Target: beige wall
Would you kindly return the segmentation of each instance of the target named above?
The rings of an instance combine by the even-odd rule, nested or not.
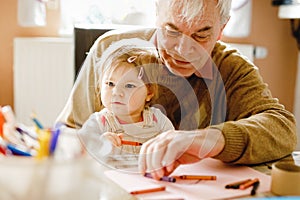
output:
[[[238,39],[222,37],[224,41],[250,43],[268,48],[268,57],[260,60],[254,60],[259,68],[265,80],[269,85],[274,96],[280,99],[280,102],[284,104],[288,110],[292,111],[293,105],[295,83],[297,63],[297,57],[298,53],[295,40],[291,35],[289,21],[278,19],[277,14],[278,8],[271,6],[271,0],[253,0],[253,17],[251,31],[251,35],[246,38]],[[59,25],[59,10],[48,10],[47,15],[47,26],[38,28],[26,28],[18,26],[17,21],[17,0],[0,0],[1,4],[0,11],[0,25],[1,29],[0,46],[0,105],[13,105],[13,38],[24,36],[57,36]]]
[[[53,36],[57,36],[59,27],[60,20],[59,9],[53,10],[47,10],[47,26],[43,27],[36,27],[32,28],[24,27],[19,26],[17,22],[17,0],[0,0],[0,25],[1,29],[0,46],[0,105],[9,105],[13,106],[13,39],[16,37],[26,37]]]

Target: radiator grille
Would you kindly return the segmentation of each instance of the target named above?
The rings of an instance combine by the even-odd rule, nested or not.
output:
[[[33,123],[30,118],[31,114],[35,112],[42,123],[46,126],[52,126],[56,118],[66,102],[74,82],[74,47],[72,38],[14,38],[14,110],[18,121],[27,125],[32,125]]]

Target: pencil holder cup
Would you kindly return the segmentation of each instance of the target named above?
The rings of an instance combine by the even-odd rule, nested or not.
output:
[[[293,161],[280,161],[273,164],[271,174],[272,181],[271,182],[271,192],[277,195],[284,196],[299,196],[300,194],[300,166],[296,165]]]
[[[60,161],[56,161],[52,159],[48,159],[38,160],[39,159],[20,157],[21,158],[13,157],[0,157],[0,199],[4,199],[8,200],[15,199],[30,199],[34,200],[41,199],[45,200],[56,199],[74,199],[78,198],[76,191],[80,190],[81,178],[83,174],[82,165],[82,160],[78,159],[79,160]]]

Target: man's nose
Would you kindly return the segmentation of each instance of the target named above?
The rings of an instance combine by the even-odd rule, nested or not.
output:
[[[193,52],[194,52],[195,46],[195,41],[190,37],[183,34],[178,40],[176,46],[175,45],[175,50],[184,58],[185,54],[187,56]]]

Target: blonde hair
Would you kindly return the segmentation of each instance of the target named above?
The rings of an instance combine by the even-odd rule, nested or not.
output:
[[[143,81],[147,88],[148,92],[154,94],[150,101],[146,102],[146,106],[150,106],[152,101],[157,98],[158,92],[157,80],[160,62],[158,56],[156,49],[150,46],[141,45],[140,40],[134,40],[139,43],[132,44],[132,41],[128,41],[128,39],[124,39],[127,41],[121,40],[116,42],[112,45],[103,53],[102,60],[101,64],[99,65],[98,74],[100,78],[99,81],[103,79],[103,75],[108,73],[112,74],[115,69],[119,67],[118,63],[126,62],[136,69],[139,75],[138,79],[139,77]]]
[[[180,8],[182,20],[184,20],[188,22],[192,21],[195,17],[199,16],[199,13],[202,13],[203,7],[203,3],[205,0],[157,0],[157,4],[159,4],[159,2],[166,3],[165,5],[168,9],[169,7],[169,12],[171,12]],[[215,0],[219,3],[217,3],[217,7],[219,10],[221,18],[221,24],[226,24],[230,16],[230,14],[231,4],[232,0]],[[157,6],[157,10],[161,7]],[[206,0],[208,1],[213,1],[211,0]]]

